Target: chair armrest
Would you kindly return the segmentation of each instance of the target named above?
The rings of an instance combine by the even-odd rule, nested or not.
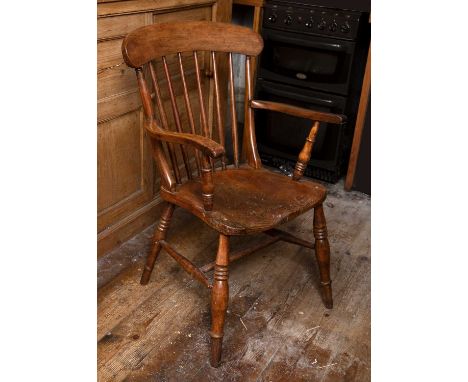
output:
[[[146,132],[153,138],[172,143],[181,144],[185,144],[193,146],[204,154],[216,159],[225,153],[224,147],[220,144],[209,138],[193,134],[168,131],[159,128],[154,121],[146,125]]]
[[[277,102],[256,100],[250,100],[250,106],[254,109],[264,109],[279,112],[298,117],[309,119],[316,121],[338,124],[344,123],[347,119],[345,115],[330,113],[316,111],[299,107]]]
[[[346,122],[346,116],[339,114],[321,112],[290,105],[276,102],[255,100],[250,100],[250,107],[254,109],[264,109],[279,112],[298,117],[312,120],[313,122],[311,129],[307,137],[303,148],[299,154],[292,178],[293,180],[298,181],[302,176],[310,159],[313,146],[319,128],[320,122],[336,124],[341,124]]]
[[[193,134],[168,131],[162,129],[158,127],[154,120],[153,121],[147,122],[145,126],[147,132],[150,137],[163,141],[171,143],[190,145],[202,152],[202,167],[201,171],[202,189],[202,198],[205,211],[211,211],[213,207],[214,189],[214,185],[212,177],[212,162],[210,158],[217,158],[225,154],[225,150],[223,146],[211,139],[198,135]]]

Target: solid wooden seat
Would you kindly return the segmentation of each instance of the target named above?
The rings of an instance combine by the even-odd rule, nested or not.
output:
[[[161,195],[166,203],[155,231],[152,249],[147,258],[141,281],[142,286],[148,283],[159,253],[163,249],[193,277],[211,290],[211,365],[217,367],[220,362],[225,319],[229,298],[228,268],[230,263],[244,256],[281,240],[315,250],[320,276],[322,298],[326,308],[332,308],[333,304],[330,274],[330,254],[325,217],[322,204],[326,196],[326,187],[301,179],[311,155],[315,138],[322,122],[340,124],[346,120],[344,116],[316,111],[274,102],[253,99],[252,59],[262,51],[263,43],[261,37],[250,29],[232,24],[202,21],[154,24],[139,28],[127,35],[122,44],[123,57],[128,66],[135,68],[145,119],[145,131],[152,145],[153,155],[161,177]],[[310,120],[311,127],[291,178],[264,170],[256,147],[254,109],[266,109]],[[165,238],[176,205],[185,209],[219,232],[219,244],[215,261],[200,267],[179,253]],[[239,138],[236,111],[233,54],[245,55],[245,88],[246,96],[242,152]],[[314,243],[279,230],[277,226],[312,208],[314,212],[313,229]],[[229,238],[233,235],[253,234],[263,232],[269,237],[254,246],[230,253]],[[226,154],[226,125],[230,128],[233,156],[231,164]],[[226,110],[222,106],[228,98],[229,102],[230,126],[225,123]],[[214,96],[207,102],[205,97],[207,90]],[[205,274],[214,269],[212,280]],[[171,113],[165,112],[170,105]],[[149,83],[145,77],[152,77]]]
[[[213,181],[215,185],[215,194],[212,211],[204,211],[201,189],[202,185],[199,179],[189,181],[178,187],[174,194],[163,190],[161,194],[164,199],[183,208],[192,208],[192,212],[214,229],[226,235],[232,235],[253,234],[265,231],[288,221],[321,203],[326,198],[326,188],[320,184],[308,181],[296,182],[286,176],[262,169],[242,168],[217,171],[213,173]]]

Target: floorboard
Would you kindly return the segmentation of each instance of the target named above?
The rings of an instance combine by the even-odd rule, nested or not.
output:
[[[313,250],[286,243],[280,242],[237,261],[230,266],[230,299],[225,329],[224,348],[221,367],[214,369],[209,364],[209,291],[185,273],[171,257],[162,251],[148,286],[140,286],[139,280],[154,226],[149,228],[98,261],[98,381],[361,381],[370,381],[370,197],[357,192],[344,193],[342,182],[330,186],[325,208],[332,252],[332,269],[334,309],[328,310],[322,304],[318,288],[318,272]],[[167,240],[180,252],[199,265],[213,261],[217,245],[217,234],[185,211],[176,209]],[[308,240],[313,240],[311,210],[282,228]],[[231,249],[236,249],[259,240],[260,236],[232,238]]]

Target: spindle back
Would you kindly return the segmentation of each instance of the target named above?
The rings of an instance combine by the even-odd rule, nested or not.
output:
[[[128,66],[135,68],[148,130],[154,124],[160,129],[194,134],[213,139],[225,147],[225,116],[222,108],[223,100],[229,99],[229,111],[231,122],[233,163],[234,167],[239,167],[240,147],[237,127],[233,59],[233,54],[246,55],[246,87],[247,98],[252,99],[251,57],[259,54],[264,46],[260,36],[251,29],[231,24],[206,21],[183,22],[155,24],[139,28],[128,34],[122,43],[122,54]],[[163,183],[172,190],[186,179],[200,176],[205,167],[201,153],[189,146],[163,142],[154,142],[155,156]],[[244,137],[247,146],[245,151],[247,162],[256,168],[261,166],[256,147],[252,110],[246,106]],[[225,155],[218,162],[210,161],[211,172],[220,167],[223,171],[229,163]],[[228,74],[223,70],[226,66],[219,63],[228,64]],[[207,93],[212,94],[212,103],[207,98]],[[222,81],[226,76],[229,84]]]

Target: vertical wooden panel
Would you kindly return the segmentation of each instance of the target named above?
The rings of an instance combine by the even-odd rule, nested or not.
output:
[[[371,49],[369,45],[367,61],[365,71],[358,110],[350,156],[344,189],[348,191],[352,188],[354,179],[362,135],[366,114],[370,91],[371,77]]]
[[[140,134],[142,134],[140,123],[139,111],[134,111],[123,116],[100,125],[98,131],[98,211],[102,211],[116,204],[120,201],[130,197],[141,190],[141,157]]]

